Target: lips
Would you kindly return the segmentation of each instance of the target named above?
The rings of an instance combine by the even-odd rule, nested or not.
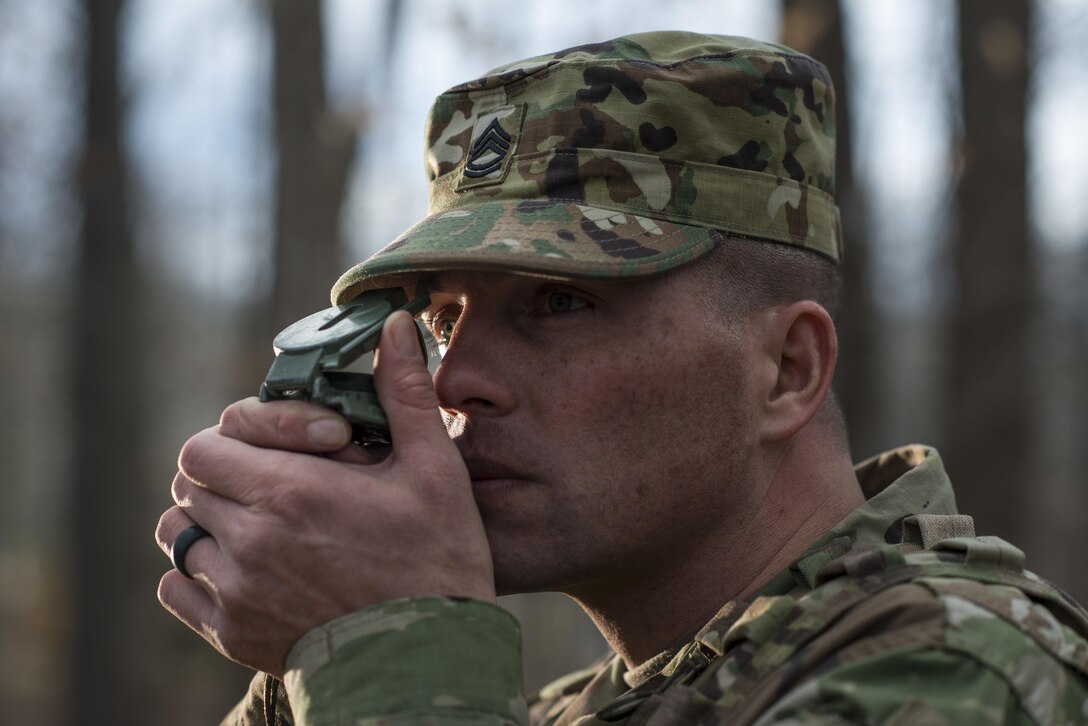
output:
[[[477,422],[472,425],[467,425],[455,436],[451,437],[467,469],[473,483],[501,480],[537,481],[540,470],[533,462],[532,451],[526,449],[520,438],[510,428],[494,426],[491,421]]]
[[[521,479],[525,478],[523,474],[512,467],[489,459],[473,458],[466,458],[465,462],[472,480],[476,481],[506,479]]]

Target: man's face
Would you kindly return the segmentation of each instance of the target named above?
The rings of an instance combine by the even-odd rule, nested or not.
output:
[[[499,593],[557,590],[575,594],[651,576],[654,569],[671,567],[724,527],[739,528],[757,493],[745,490],[747,452],[754,446],[744,324],[731,324],[722,313],[707,310],[696,276],[682,270],[659,279],[613,283],[559,283],[500,273],[446,273],[425,279],[433,303],[421,317],[447,345],[434,380],[448,428],[468,466],[493,555]]]

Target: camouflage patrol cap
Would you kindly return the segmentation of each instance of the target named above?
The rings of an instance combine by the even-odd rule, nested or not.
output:
[[[410,284],[419,272],[461,269],[497,270],[564,279],[613,279],[660,274],[709,252],[724,232],[807,248],[838,262],[842,252],[838,213],[834,200],[834,94],[826,69],[813,59],[785,47],[742,38],[679,32],[652,32],[579,47],[503,66],[482,78],[452,88],[437,98],[428,119],[426,165],[430,186],[429,215],[369,259],[344,273],[331,292],[337,305],[371,288]]]

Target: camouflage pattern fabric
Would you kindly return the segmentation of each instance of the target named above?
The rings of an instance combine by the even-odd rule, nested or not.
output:
[[[222,722],[222,726],[298,726],[362,724],[389,718],[395,713],[402,720],[430,720],[447,713],[450,720],[483,724],[511,724],[527,722],[527,710],[522,692],[520,633],[515,617],[495,604],[458,598],[420,597],[383,603],[329,623],[303,636],[288,656],[289,671],[271,697],[276,699],[275,717],[270,719],[268,677],[257,673],[246,696]],[[377,679],[367,670],[374,666],[382,673]],[[370,663],[363,671],[357,668],[362,662]]]
[[[426,133],[430,203],[428,216],[375,255],[345,273],[332,289],[333,304],[339,304],[370,288],[409,285],[420,271],[488,269],[558,278],[611,279],[659,274],[707,253],[723,232],[807,248],[837,261],[843,254],[838,210],[834,202],[834,94],[826,69],[813,59],[784,47],[741,38],[680,32],[654,32],[623,37],[510,64],[441,94],[432,107]]]
[[[249,689],[243,698],[220,723],[224,726],[293,726],[295,722],[282,681],[263,673],[257,673],[251,681]]]
[[[707,722],[737,724],[1088,724],[1088,613],[1050,585],[1024,569],[1024,553],[997,538],[968,536],[968,518],[956,515],[953,494],[937,452],[919,447],[905,447],[865,462],[856,469],[868,501],[764,586],[751,601],[731,601],[688,642],[630,671],[614,656],[594,667],[559,680],[531,698],[528,714],[521,694],[517,628],[511,617],[490,604],[434,598],[411,599],[368,608],[309,634],[291,652],[286,690],[295,718],[278,723],[347,725],[380,721],[567,725],[615,722],[668,725]],[[264,724],[260,676],[250,694],[224,724]],[[931,539],[949,526],[954,537]]]

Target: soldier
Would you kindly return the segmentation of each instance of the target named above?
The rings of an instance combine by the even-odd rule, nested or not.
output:
[[[430,215],[334,284],[333,303],[344,303],[367,289],[399,286],[431,296],[421,318],[445,352],[432,382],[406,312],[386,320],[374,377],[396,443],[384,459],[351,443],[348,422],[328,409],[297,401],[237,403],[184,446],[172,492],[178,504],[159,521],[157,541],[177,562],[159,584],[162,603],[227,657],[263,671],[226,723],[350,724],[386,720],[504,723],[682,722],[765,723],[1074,723],[1088,720],[1088,622],[1084,610],[1024,568],[1024,553],[1000,539],[975,536],[971,519],[958,513],[937,452],[911,445],[852,467],[842,417],[829,389],[835,364],[841,238],[834,196],[834,93],[822,65],[785,47],[736,38],[664,32],[629,36],[512,64],[442,94],[432,109],[427,133]],[[521,689],[518,623],[493,603],[497,592],[564,591],[585,608],[615,651],[608,659],[527,699]]]

